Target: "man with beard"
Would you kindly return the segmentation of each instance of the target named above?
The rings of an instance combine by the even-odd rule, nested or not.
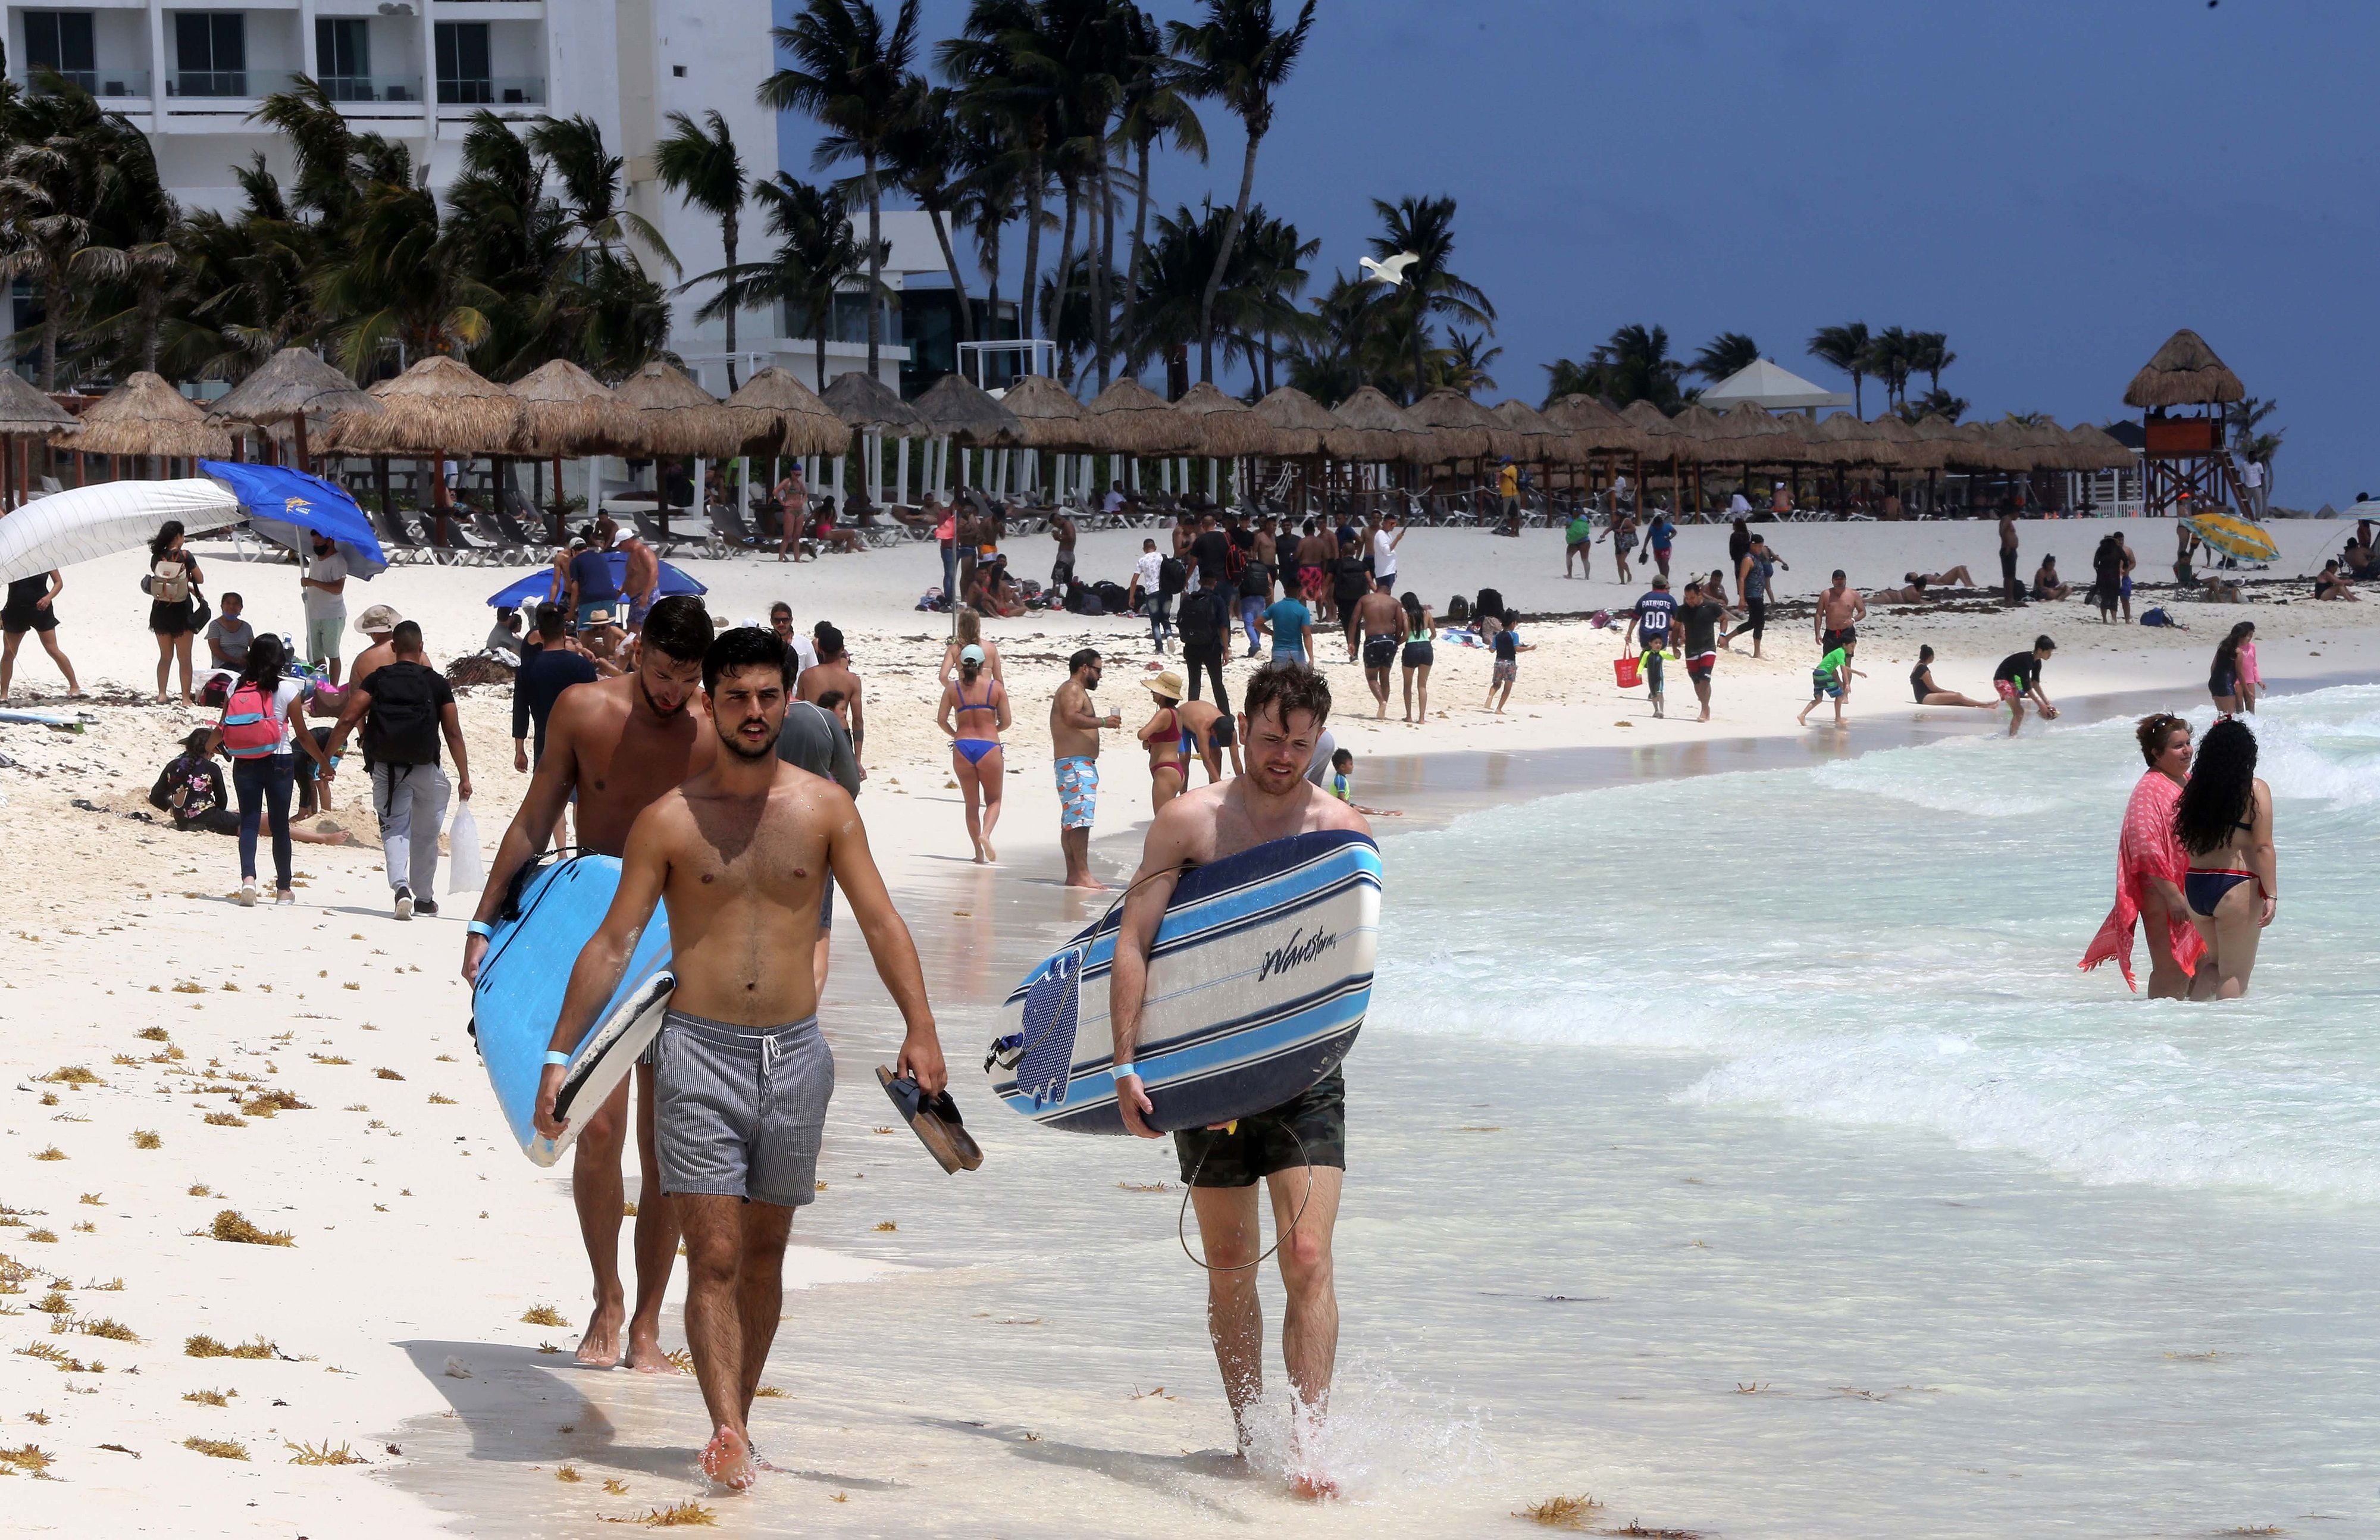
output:
[[[548,843],[564,808],[575,800],[580,851],[622,856],[637,816],[681,782],[710,766],[718,742],[697,698],[704,658],[714,637],[710,618],[698,597],[677,596],[658,600],[648,615],[632,671],[619,677],[570,686],[554,701],[548,721],[546,746],[530,785],[494,856],[467,943],[462,976],[474,981],[492,928],[516,873]],[[659,1346],[659,1318],[678,1242],[678,1226],[662,1191],[652,1132],[652,1067],[640,1063],[636,1070],[641,1187],[635,1238],[638,1292],[633,1317],[627,1317],[616,1252],[625,1194],[621,1170],[628,1115],[628,1085],[624,1082],[587,1124],[573,1151],[573,1194],[594,1279],[594,1309],[577,1357],[589,1365],[608,1367],[621,1360],[619,1334],[625,1317],[628,1366],[650,1373],[675,1373]]]
[[[815,1200],[817,1163],[835,1070],[819,1019],[810,954],[825,881],[837,880],[906,1027],[895,1067],[930,1100],[943,1090],[946,1071],[915,946],[875,867],[855,802],[839,785],[782,761],[776,753],[788,699],[786,648],[769,631],[746,626],[721,635],[700,663],[713,752],[704,767],[640,812],[628,833],[620,883],[608,914],[579,956],[549,1050],[565,1061],[614,990],[657,902],[666,903],[676,985],[655,1049],[661,1182],[646,1189],[647,1201],[665,1191],[686,1231],[689,1282],[685,1314],[696,1372],[715,1432],[699,1458],[702,1472],[729,1491],[749,1488],[761,1463],[750,1446],[747,1415],[781,1315],[783,1255],[794,1210]],[[540,1089],[536,1124],[551,1138],[563,1133],[554,1110],[565,1065],[549,1061]]]

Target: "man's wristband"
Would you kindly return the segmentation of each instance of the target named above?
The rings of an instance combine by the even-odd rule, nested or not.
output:
[[[492,928],[489,923],[474,919],[467,923],[467,933],[492,940],[493,932]]]
[[[1132,1062],[1125,1062],[1113,1066],[1112,1076],[1117,1080],[1128,1077],[1142,1078],[1141,1073]]]
[[[567,1065],[571,1061],[571,1054],[559,1050],[550,1049],[545,1053],[543,1061],[546,1066]]]

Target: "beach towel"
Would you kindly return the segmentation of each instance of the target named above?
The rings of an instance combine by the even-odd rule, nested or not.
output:
[[[2129,800],[2119,844],[2118,883],[2115,903],[2078,965],[2085,972],[2111,960],[2117,963],[2129,988],[2137,990],[2131,965],[2133,933],[2140,917],[2143,871],[2180,885],[2190,865],[2172,824],[2181,787],[2154,769],[2142,775]],[[2204,940],[2184,915],[2177,914],[2169,923],[2170,946],[2185,973],[2194,973],[2194,964],[2204,950]]]

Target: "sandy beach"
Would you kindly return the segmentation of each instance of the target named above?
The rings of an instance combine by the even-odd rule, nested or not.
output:
[[[1143,1351],[1065,1339],[1059,1277],[1095,1267],[1122,1233],[1145,1261],[1170,1247],[1174,1194],[1168,1156],[1050,1135],[1005,1117],[975,1073],[992,1003],[1037,952],[1097,910],[1059,887],[1046,707],[1075,647],[1101,647],[1110,667],[1099,702],[1127,721],[1109,746],[1093,862],[1111,880],[1135,859],[1148,779],[1127,738],[1146,710],[1139,680],[1161,663],[1142,624],[1051,614],[992,623],[1015,713],[999,867],[974,867],[932,709],[947,619],[913,609],[941,573],[930,545],[803,563],[681,561],[729,622],[761,619],[772,600],[843,627],[866,689],[868,833],[923,952],[959,1099],[991,1158],[980,1175],[946,1180],[893,1122],[869,1072],[898,1042],[898,1024],[853,939],[840,943],[825,1015],[840,1063],[819,1203],[797,1219],[772,1400],[755,1432],[797,1452],[778,1497],[744,1504],[701,1493],[685,1438],[700,1415],[692,1383],[563,1368],[589,1309],[565,1171],[537,1171],[511,1148],[468,1037],[461,894],[438,920],[392,921],[365,794],[343,781],[331,817],[358,844],[298,847],[296,907],[237,909],[234,843],[135,818],[175,739],[211,715],[146,703],[155,663],[132,554],[69,569],[58,637],[96,697],[85,733],[0,725],[0,838],[13,877],[0,1174],[0,1461],[10,1512],[24,1534],[572,1534],[698,1498],[746,1533],[1115,1533],[1135,1500],[1194,1528],[1284,1521],[1311,1534],[1482,1531],[1551,1491],[1625,1488],[1625,1466],[1561,1472],[1524,1440],[1500,1454],[1492,1405],[1429,1414],[1430,1451],[1397,1453],[1414,1395],[1389,1389],[1401,1294],[1386,1265],[1361,1278],[1390,1215],[1350,1182],[1348,1397],[1381,1404],[1366,1461],[1425,1465],[1433,1479],[1308,1510],[1252,1482],[1220,1498],[1197,1454],[1230,1441],[1189,1279],[1150,1314]],[[1338,740],[1357,755],[1358,797],[1427,820],[1564,792],[1562,751],[1658,755],[1661,772],[1770,767],[1908,743],[1912,729],[1985,736],[2004,718],[1911,705],[1904,676],[1925,643],[1945,687],[1984,696],[1998,659],[2051,634],[2050,697],[2158,697],[2203,710],[2207,655],[2234,620],[2254,619],[2264,675],[2277,687],[2380,678],[2380,605],[2310,603],[2302,580],[2346,532],[2336,524],[2278,524],[2283,554],[2239,608],[2180,600],[2155,583],[2172,556],[2169,521],[2025,523],[2024,572],[2049,550],[2072,579],[2107,527],[2123,527],[2141,561],[2139,608],[2166,601],[2188,629],[2103,626],[2082,600],[2006,610],[1986,594],[1871,612],[1845,731],[1795,727],[1814,655],[1807,600],[1839,564],[1863,588],[1959,564],[1997,575],[1990,522],[1763,526],[1790,567],[1761,660],[1722,653],[1710,724],[1677,679],[1663,721],[1613,681],[1617,637],[1583,618],[1632,601],[1599,547],[1594,581],[1562,578],[1560,534],[1415,529],[1402,544],[1400,583],[1430,602],[1498,586],[1533,644],[1506,714],[1483,715],[1488,655],[1441,644],[1426,721],[1376,721],[1359,670],[1324,639]],[[485,597],[526,570],[404,567],[349,588],[348,610],[384,601],[422,624],[434,661],[476,649],[489,624]],[[461,691],[482,843],[491,852],[527,781],[512,770],[508,685]],[[200,547],[211,596],[239,590],[259,630],[298,630],[295,571]],[[971,1230],[1049,1237],[1039,1267],[970,1262]],[[73,709],[30,639],[10,707]],[[1085,536],[1084,574],[1124,576],[1139,531]],[[1724,564],[1724,526],[1681,531],[1677,576]],[[1046,571],[1046,539],[1010,541],[1020,572]],[[1011,1180],[1080,1207],[1016,1208]],[[1428,1201],[1428,1171],[1403,1170],[1396,1185]],[[1091,1366],[1053,1391],[1062,1354]]]

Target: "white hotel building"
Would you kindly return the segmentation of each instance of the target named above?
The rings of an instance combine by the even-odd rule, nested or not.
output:
[[[303,74],[319,80],[358,128],[404,142],[440,188],[456,174],[468,120],[483,109],[525,125],[541,115],[590,117],[626,164],[629,207],[660,229],[687,277],[716,270],[723,260],[717,224],[687,209],[655,178],[651,149],[673,111],[697,119],[714,107],[727,119],[752,179],[770,177],[779,166],[777,121],[755,98],[772,64],[770,0],[257,0],[204,6],[164,0],[81,0],[70,6],[6,4],[5,41],[9,76],[26,87],[49,69],[81,86],[152,138],[165,185],[187,207],[235,211],[242,199],[230,169],[260,153],[285,177],[291,167],[283,144],[250,118],[263,100]],[[694,323],[700,292],[674,298],[671,346],[713,392],[726,387],[721,323]],[[784,337],[780,316],[748,312],[739,322],[740,378],[766,360],[813,379],[812,344]],[[829,376],[865,366],[865,340],[828,342]],[[757,217],[747,216],[741,257],[760,258],[769,241]],[[898,389],[905,348],[885,347],[880,376]],[[895,241],[896,255],[933,252],[931,236]]]

